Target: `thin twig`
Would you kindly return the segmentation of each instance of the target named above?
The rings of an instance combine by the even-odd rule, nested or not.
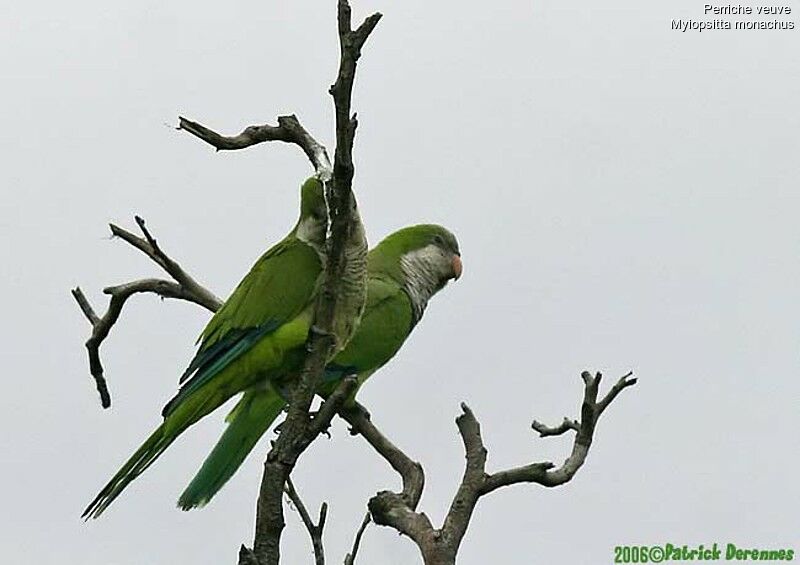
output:
[[[70,291],[73,295],[82,311],[92,326],[96,325],[100,320],[88,300],[85,296],[79,286]]]
[[[356,534],[351,551],[347,554],[344,560],[344,565],[354,565],[360,545],[362,537],[367,527],[371,521],[371,516],[369,512],[367,512]]]
[[[311,538],[315,559],[315,565],[324,565],[325,562],[324,549],[322,537],[327,516],[328,506],[326,502],[323,502],[320,508],[318,522],[315,524],[311,518],[290,477],[286,479],[285,492],[288,496],[300,515],[302,521]]]

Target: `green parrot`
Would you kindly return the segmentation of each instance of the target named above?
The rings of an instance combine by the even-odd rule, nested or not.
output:
[[[462,267],[458,243],[454,235],[441,226],[428,224],[407,227],[388,236],[368,254],[367,303],[359,325],[349,344],[327,365],[323,382],[318,392],[323,396],[330,394],[344,376],[356,375],[359,386],[396,354],[422,316],[431,297],[445,286],[448,280],[460,278]],[[247,391],[227,417],[227,428],[195,477],[179,499],[178,506],[184,510],[204,506],[233,475],[253,448],[287,404],[281,387],[271,386]],[[354,402],[354,394],[347,402]]]
[[[323,184],[314,177],[302,184],[300,214],[297,224],[285,238],[262,255],[227,300],[213,316],[201,334],[197,353],[180,379],[181,388],[163,409],[163,422],[122,467],[84,511],[82,518],[97,518],[130,483],[150,466],[186,429],[240,392],[270,388],[269,382],[298,373],[306,355],[305,345],[313,320],[316,300],[323,278],[328,217]],[[339,335],[336,331],[348,331],[363,310],[366,294],[366,239],[356,210],[356,225],[347,243],[350,261],[346,266],[347,291],[337,304],[337,319],[350,320],[345,324],[339,323],[334,329],[337,344],[345,345],[352,335]]]

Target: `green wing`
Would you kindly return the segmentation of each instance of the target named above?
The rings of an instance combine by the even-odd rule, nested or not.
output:
[[[294,317],[305,307],[314,291],[322,268],[319,256],[311,246],[291,235],[274,246],[260,257],[221,308],[211,319],[201,334],[201,353],[216,344],[232,331],[260,326],[266,323],[282,323]]]
[[[309,304],[319,284],[322,266],[319,256],[313,248],[292,235],[277,244],[260,257],[229,298],[212,318],[201,334],[199,350],[180,379],[183,385],[173,400],[169,402],[162,413],[167,416],[181,400],[211,380],[224,369],[250,349],[263,337],[297,316]]]

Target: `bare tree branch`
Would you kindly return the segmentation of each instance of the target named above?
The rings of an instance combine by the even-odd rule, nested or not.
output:
[[[284,485],[299,457],[322,428],[310,425],[309,409],[324,368],[337,345],[335,328],[348,320],[337,320],[337,312],[348,310],[343,305],[348,299],[348,285],[353,284],[353,274],[361,266],[366,277],[366,241],[352,189],[353,174],[352,149],[357,121],[349,116],[353,82],[356,64],[361,48],[380,17],[374,14],[354,33],[350,27],[350,10],[347,0],[339,0],[338,16],[340,47],[340,64],[337,80],[331,90],[334,100],[336,119],[336,146],[332,178],[326,185],[326,197],[330,218],[330,234],[326,242],[326,266],[322,289],[315,311],[315,324],[308,343],[308,353],[299,381],[294,389],[287,416],[274,446],[267,457],[257,506],[256,527],[253,551],[262,565],[279,565],[281,533],[285,525],[281,500]],[[328,398],[319,411],[324,412],[327,406],[336,406],[337,398]]]
[[[367,527],[371,521],[371,516],[369,512],[367,512],[356,534],[351,551],[347,554],[344,560],[344,565],[354,565],[360,545],[362,537]]]
[[[277,117],[278,126],[265,125],[249,126],[236,136],[224,136],[198,123],[181,116],[179,120],[178,129],[184,130],[199,138],[216,148],[217,151],[243,149],[259,143],[273,141],[280,141],[297,145],[302,149],[324,182],[330,179],[332,167],[325,147],[316,141],[301,124],[295,115],[286,115]]]
[[[578,427],[571,453],[561,466],[557,468],[550,462],[535,463],[498,472],[487,477],[481,494],[485,494],[504,486],[520,483],[535,483],[548,487],[559,486],[571,480],[584,463],[593,439],[594,431],[600,416],[621,391],[636,384],[637,379],[631,377],[632,371],[620,378],[602,400],[597,401],[599,386],[602,376],[599,372],[594,376],[584,370],[581,376],[584,382],[584,397],[581,409],[582,416],[580,422],[576,422]],[[570,425],[567,429],[575,429]]]
[[[181,299],[198,304],[214,312],[222,302],[212,293],[199,284],[181,268],[179,264],[166,255],[146,228],[144,220],[136,215],[136,221],[146,238],[141,238],[111,223],[112,234],[119,237],[144,253],[166,271],[176,282],[159,279],[144,279],[106,288],[102,291],[111,297],[107,311],[102,316],[98,316],[79,286],[71,291],[80,308],[92,326],[92,332],[86,343],[89,359],[90,373],[94,379],[104,408],[110,407],[111,399],[99,351],[101,345],[118,319],[127,300],[136,293],[153,293],[165,298]]]
[[[398,494],[409,508],[415,509],[422,495],[425,481],[423,467],[417,462],[413,460],[397,447],[374,425],[368,412],[360,403],[355,404],[340,410],[340,416],[351,425],[351,434],[356,435],[361,435],[390,465],[401,477],[403,486],[402,492]]]
[[[438,546],[451,556],[455,562],[455,555],[469,523],[475,506],[480,495],[480,491],[486,476],[485,468],[487,456],[487,450],[484,445],[481,435],[480,426],[472,411],[466,404],[461,404],[462,414],[455,420],[464,445],[466,461],[464,474],[444,521]]]
[[[156,240],[148,230],[144,219],[137,215],[134,219],[145,237],[141,238],[112,223],[109,226],[113,235],[122,239],[134,247],[138,249],[155,262],[181,286],[191,296],[193,301],[210,310],[214,311],[219,308],[222,302],[218,297],[197,282],[175,261],[168,256],[159,246]]]
[[[571,430],[576,432],[572,453],[558,469],[552,462],[536,462],[490,474],[486,472],[487,451],[483,442],[479,422],[468,406],[462,403],[462,414],[455,420],[464,445],[466,461],[464,474],[441,528],[437,530],[424,514],[414,510],[422,492],[421,467],[419,467],[420,479],[414,483],[413,496],[407,497],[386,491],[380,492],[370,500],[369,507],[376,524],[389,526],[412,538],[420,549],[425,565],[453,565],[459,548],[479,499],[499,488],[521,483],[535,483],[548,487],[558,486],[571,480],[585,461],[599,417],[622,390],[637,383],[630,372],[622,377],[601,400],[597,400],[601,373],[594,375],[583,371],[584,391],[580,421],[565,419],[558,427],[549,427],[534,421],[533,427],[543,437],[561,435]],[[418,464],[414,463],[373,427],[363,407],[357,406],[357,410],[342,410],[341,414],[351,423],[355,432],[361,434],[392,466],[401,476],[405,487],[415,480],[409,478]]]
[[[300,515],[301,519],[311,538],[315,559],[315,565],[325,565],[324,549],[322,537],[327,516],[328,506],[324,501],[321,506],[318,520],[316,524],[312,520],[308,511],[302,500],[296,490],[291,478],[287,478],[285,486],[285,492],[288,496]]]
[[[538,421],[534,420],[531,427],[540,434],[540,437],[556,436],[561,435],[571,430],[578,431],[579,429],[579,424],[577,420],[571,420],[565,417],[561,424],[556,427],[550,427],[540,423]]]
[[[334,98],[336,122],[336,149],[334,157],[334,181],[343,187],[349,186],[353,175],[352,150],[354,136],[357,125],[357,117],[351,114],[351,97],[357,62],[361,55],[361,49],[369,36],[383,15],[378,12],[370,16],[353,32],[352,27],[351,9],[348,0],[338,0],[338,30],[340,42],[340,65],[336,81],[328,90]]]
[[[433,534],[433,528],[427,515],[415,511],[424,487],[424,473],[421,465],[414,461],[396,446],[374,426],[366,409],[357,403],[353,406],[340,410],[340,414],[352,427],[351,433],[361,435],[390,465],[401,476],[403,487],[402,492],[380,491],[369,501],[368,507],[373,520],[378,525],[390,526],[413,539],[418,545],[426,543]]]
[[[83,293],[79,286],[70,291],[76,300],[79,306],[91,325],[94,326],[98,324],[100,320],[90,303]]]
[[[239,551],[238,558],[238,565],[259,565],[256,557],[254,551],[242,544]]]
[[[295,387],[294,397],[289,406],[289,414],[282,424],[280,434],[267,455],[257,507],[256,524],[253,553],[259,563],[272,563],[264,559],[276,559],[275,563],[279,562],[279,549],[280,535],[285,525],[282,511],[276,512],[270,507],[272,491],[278,483],[282,491],[299,457],[322,431],[328,428],[330,421],[343,401],[355,390],[358,381],[353,377],[347,377],[341,381],[334,392],[322,404],[313,419],[309,417],[308,408],[299,414],[306,417],[299,421],[290,421],[294,404],[296,408],[297,390],[299,385]]]

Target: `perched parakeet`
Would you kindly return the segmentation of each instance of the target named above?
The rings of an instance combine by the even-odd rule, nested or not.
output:
[[[297,224],[285,238],[262,255],[226,301],[211,319],[201,334],[199,349],[180,380],[182,385],[174,398],[163,408],[163,422],[123,466],[84,511],[83,517],[98,517],[131,481],[148,468],[182,432],[238,393],[267,386],[270,380],[298,372],[306,355],[305,343],[313,321],[316,298],[323,278],[328,217],[323,184],[313,177],[302,184],[300,214]],[[360,316],[366,296],[366,242],[359,219],[352,233],[350,255],[354,259],[345,274],[350,281],[349,292],[340,300],[338,315],[354,317]],[[336,336],[338,343],[346,344],[351,335]],[[345,307],[353,309],[351,313],[341,312]],[[358,247],[364,248],[360,258]]]
[[[319,391],[324,397],[331,393],[341,379],[348,375],[356,375],[360,385],[395,355],[421,318],[431,297],[451,280],[461,276],[462,266],[458,244],[454,235],[443,227],[435,225],[418,225],[402,229],[388,236],[368,254],[367,304],[359,325],[350,342],[327,366],[323,383]],[[277,386],[247,391],[227,417],[227,428],[198,473],[179,499],[178,506],[185,510],[205,505],[231,477],[286,405],[285,395]]]

